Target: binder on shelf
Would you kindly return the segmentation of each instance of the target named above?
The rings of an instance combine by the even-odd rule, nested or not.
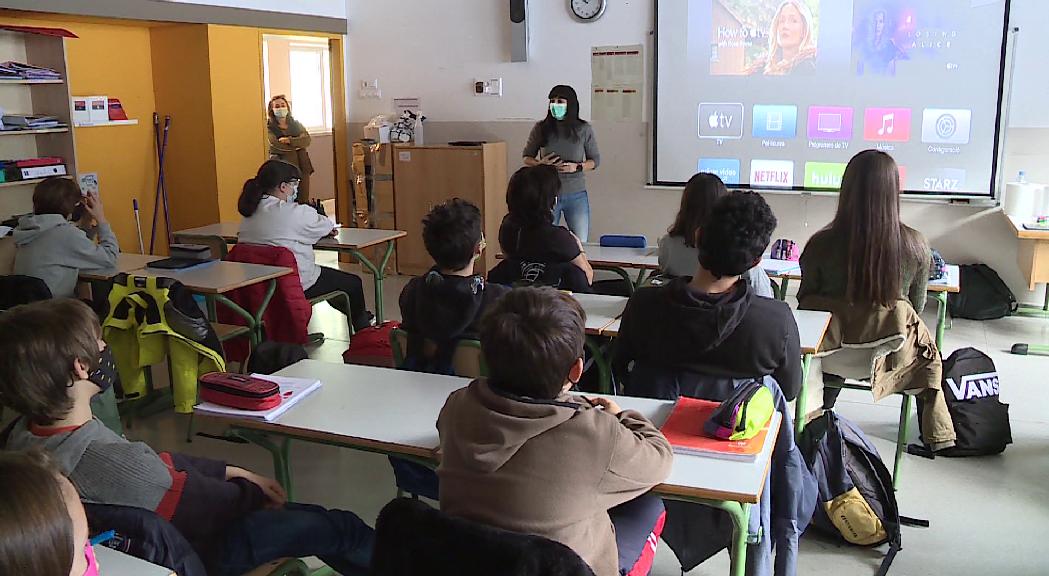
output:
[[[20,168],[24,168],[44,166],[59,164],[64,164],[64,160],[60,157],[54,156],[46,157],[23,159],[13,161],[14,165]]]
[[[39,166],[35,167],[19,168],[23,180],[26,180],[66,175],[66,168],[64,164],[53,164],[55,165]]]

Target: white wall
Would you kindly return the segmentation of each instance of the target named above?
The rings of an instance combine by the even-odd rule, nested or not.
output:
[[[226,7],[289,13],[342,19],[346,19],[346,2],[341,0],[207,0],[152,0],[155,1]]]
[[[545,98],[550,86],[561,83],[573,85],[580,94],[584,117],[589,117],[590,49],[592,45],[645,43],[647,60],[651,59],[652,0],[617,0],[610,2],[606,15],[596,24],[580,24],[570,18],[563,0],[530,0],[532,45],[529,63],[509,63],[508,1],[499,0],[347,0],[348,37],[347,78],[352,139],[359,136],[359,125],[377,113],[390,113],[394,97],[420,97],[428,119],[427,141],[440,142],[458,139],[506,140],[511,170],[520,165],[520,151],[532,122],[545,114]],[[679,191],[646,189],[649,147],[647,123],[594,123],[603,157],[602,167],[588,177],[592,215],[591,236],[607,233],[641,233],[654,241],[670,223],[679,200]],[[960,263],[983,261],[996,268],[1020,299],[1040,302],[1041,295],[1029,293],[1016,260],[1018,243],[997,209],[915,202],[904,203],[904,220],[921,230],[948,260]],[[1030,82],[1018,84],[1013,100],[1025,112],[1013,118],[1014,127],[1007,134],[1005,173],[1010,176],[1024,168],[1031,180],[1049,183],[1049,129],[1039,128],[1048,92]],[[836,198],[792,195],[766,195],[780,222],[777,236],[803,241],[830,220],[836,205]],[[1049,0],[1012,0],[1024,22],[1017,21],[1033,39],[1020,47],[1036,50],[1034,56],[1024,53],[1016,69],[1028,71],[1033,57],[1037,73],[1044,65],[1045,52],[1041,52],[1033,23],[1049,21]],[[504,97],[473,97],[470,87],[475,78],[503,77]],[[356,92],[361,80],[379,79],[382,99],[360,99]]]
[[[1045,59],[1049,52],[1049,34],[1046,34],[1045,26],[1049,23],[1049,3],[1045,0],[1012,0],[1010,25],[1021,28],[1016,36],[1015,71],[1012,84],[1013,90],[1011,101],[1012,106],[1009,119],[1011,127],[1038,128],[1049,128],[1049,107],[1045,104],[1049,93],[1049,74],[1045,73]]]

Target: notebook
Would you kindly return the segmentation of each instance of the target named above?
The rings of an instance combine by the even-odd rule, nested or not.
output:
[[[223,406],[207,402],[202,402],[194,407],[195,411],[200,413],[228,417],[261,420],[268,422],[273,422],[301,400],[321,387],[322,383],[316,379],[284,377],[259,374],[252,374],[253,377],[273,382],[279,385],[282,398],[281,404],[269,410],[263,411],[257,411],[245,410]]]
[[[671,414],[661,428],[661,431],[671,444],[675,453],[749,462],[757,459],[768,433],[768,424],[754,437],[748,440],[736,441],[728,441],[711,438],[703,433],[703,425],[720,405],[716,402],[683,397],[679,397]]]

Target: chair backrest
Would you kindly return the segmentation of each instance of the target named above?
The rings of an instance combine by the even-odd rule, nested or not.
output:
[[[539,536],[514,533],[449,516],[418,500],[398,498],[386,505],[380,513],[376,525],[376,536],[371,569],[374,576],[416,576],[420,574],[456,574],[460,576],[500,575],[505,576],[593,576],[593,571],[574,551],[562,544]]]
[[[560,289],[580,293],[592,293],[592,287],[587,281],[585,273],[572,263],[552,263],[524,262],[516,259],[506,258],[489,271],[488,282],[510,286],[550,286]]]
[[[95,535],[108,530],[115,530],[123,539],[120,550],[130,555],[173,570],[181,576],[207,576],[204,565],[191,545],[175,527],[152,511],[137,507],[84,503],[91,534]]]
[[[52,298],[50,290],[44,281],[35,277],[19,275],[5,275],[0,277],[0,311],[6,310],[12,307]]]
[[[487,368],[485,364],[479,340],[463,339],[458,341],[455,352],[452,358],[452,367],[455,375],[470,378],[479,378],[487,376]],[[404,365],[407,351],[408,333],[399,327],[391,332],[390,340],[394,356],[394,366],[399,369]],[[427,338],[424,342],[424,355],[431,357],[437,352],[437,344]]]
[[[203,245],[209,247],[211,251],[212,257],[216,259],[225,260],[229,251],[227,243],[225,239],[219,236],[211,235],[213,236],[194,236],[185,239],[187,243]]]
[[[14,268],[14,262],[16,249],[13,236],[10,235],[0,239],[0,275],[8,275],[12,273]]]

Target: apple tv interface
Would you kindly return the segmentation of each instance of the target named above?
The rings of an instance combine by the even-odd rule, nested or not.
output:
[[[837,190],[848,159],[869,147],[891,153],[899,166],[904,191],[937,195],[991,195],[996,146],[1007,1],[999,0],[666,0],[658,4],[658,47],[655,132],[655,180],[660,183],[684,183],[697,171],[716,173],[731,187]]]

